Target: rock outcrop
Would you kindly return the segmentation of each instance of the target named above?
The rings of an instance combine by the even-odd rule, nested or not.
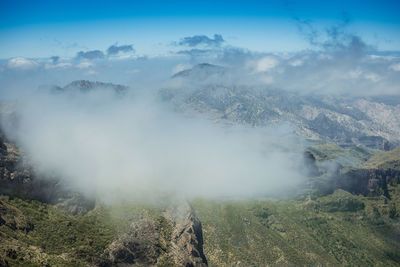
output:
[[[186,201],[182,203],[169,206],[164,213],[166,218],[169,220],[172,225],[171,248],[169,254],[178,266],[207,266],[207,261],[203,251],[203,245],[202,226],[200,221],[195,214],[194,211]]]
[[[139,218],[132,223],[128,232],[121,234],[115,241],[110,244],[104,252],[100,260],[95,261],[97,266],[153,266],[157,265],[164,266],[207,266],[207,261],[203,251],[202,225],[187,202],[178,204],[174,204],[167,207],[162,216],[155,218]]]
[[[359,169],[353,169],[346,173],[338,177],[337,182],[337,187],[345,190],[350,192],[354,194],[361,194],[367,196],[383,195],[390,199],[390,195],[388,189],[388,184],[396,184],[400,183],[400,170],[390,169],[383,170],[381,169],[365,169],[361,168]]]

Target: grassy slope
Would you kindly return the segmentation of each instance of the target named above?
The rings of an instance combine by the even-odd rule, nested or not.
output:
[[[99,206],[87,214],[82,216],[73,216],[65,213],[62,209],[36,201],[22,200],[18,198],[10,198],[6,196],[1,196],[0,199],[7,205],[17,209],[34,224],[34,229],[28,232],[20,230],[14,230],[5,225],[0,225],[0,235],[1,239],[0,246],[0,258],[5,258],[13,266],[42,266],[49,264],[52,266],[83,266],[88,265],[92,257],[99,256],[110,242],[120,233],[128,230],[131,221],[139,216],[145,216],[156,219],[160,216],[158,210],[152,207],[136,204],[115,205],[111,207]],[[7,251],[17,251],[18,257],[13,259],[12,255],[7,255]]]
[[[287,201],[262,200],[256,201],[213,201],[197,199],[192,203],[203,225],[204,249],[211,266],[226,266],[239,262],[245,265],[283,264],[311,264],[336,265],[340,263],[351,265],[397,265],[400,261],[400,231],[399,227],[400,193],[400,186],[390,188],[393,198],[389,201],[383,197],[373,198],[352,195],[339,189],[334,194],[318,198]],[[33,201],[22,200],[17,198],[12,199],[2,196],[1,201],[20,210],[34,225],[34,229],[27,233],[22,230],[13,230],[5,225],[0,226],[0,250],[3,258],[9,249],[15,249],[18,253],[17,259],[7,256],[6,260],[14,266],[43,266],[47,264],[54,266],[84,266],[89,264],[91,257],[98,256],[117,234],[127,230],[130,222],[139,216],[146,216],[157,219],[160,215],[159,210],[149,206],[127,204],[109,207],[99,206],[84,216],[71,216],[56,207]]]
[[[391,163],[400,162],[400,147],[390,151],[384,152],[379,153],[370,158],[365,164],[366,169],[367,168],[379,168],[384,167],[391,164]],[[396,164],[397,168],[399,168],[400,169],[398,164]]]
[[[307,149],[313,154],[316,160],[320,161],[331,160],[335,159],[339,164],[346,166],[361,166],[365,162],[372,156],[379,152],[379,150],[372,149],[365,147],[361,146],[357,146],[349,148],[343,148],[335,144],[331,143],[316,145]]]
[[[203,225],[204,245],[205,253],[211,266],[228,266],[240,262],[246,266],[251,265],[277,264],[316,265],[374,265],[400,265],[400,234],[398,214],[400,207],[400,187],[391,188],[395,197],[389,204],[385,204],[384,198],[369,199],[361,196],[354,196],[340,189],[331,195],[314,200],[282,201],[274,201],[270,200],[260,201],[223,202],[209,201],[198,199],[192,203]]]
[[[192,203],[203,225],[204,250],[211,266],[227,266],[239,262],[246,266],[271,264],[284,265],[339,265],[400,265],[400,185],[393,187],[389,186],[391,201],[383,197],[370,198],[352,195],[340,189],[333,194],[313,199],[309,198],[289,201],[260,200],[234,201],[213,201],[197,199]],[[108,244],[119,234],[127,230],[131,221],[140,216],[145,216],[158,220],[162,217],[159,210],[151,206],[128,203],[110,206],[98,205],[94,210],[83,216],[71,216],[59,208],[38,202],[0,196],[0,200],[21,212],[34,226],[33,231],[14,230],[5,225],[0,225],[0,259],[5,258],[14,266],[43,266],[47,264],[54,266],[81,266],[88,265],[92,257],[100,255]],[[380,167],[399,159],[398,150],[377,154],[370,158],[376,152],[359,148],[344,149],[331,145],[323,145],[313,149],[317,159],[328,160],[340,157],[351,163],[356,159],[361,159],[357,164],[367,161],[365,167]],[[8,252],[17,251],[16,259]]]

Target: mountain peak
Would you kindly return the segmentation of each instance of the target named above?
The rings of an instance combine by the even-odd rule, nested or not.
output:
[[[107,89],[111,89],[118,93],[122,93],[124,92],[129,88],[126,86],[117,84],[100,82],[96,81],[80,80],[75,80],[62,88],[63,91],[67,90],[76,89],[83,92],[87,92],[97,88]]]
[[[213,75],[219,75],[224,74],[226,69],[224,67],[208,63],[201,63],[192,67],[192,68],[181,71],[173,75],[172,78],[192,78],[203,79]]]

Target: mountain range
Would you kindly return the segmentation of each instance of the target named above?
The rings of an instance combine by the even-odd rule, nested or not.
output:
[[[242,199],[175,198],[167,195],[151,202],[132,201],[107,203],[98,198],[86,195],[67,186],[61,177],[40,173],[14,140],[0,128],[0,266],[259,266],[272,265],[285,266],[302,265],[334,266],[375,265],[396,266],[400,263],[400,104],[395,97],[384,96],[372,97],[309,95],[259,86],[230,86],[212,82],[215,76],[220,80],[231,70],[211,64],[200,64],[171,76],[171,81],[180,86],[165,86],[157,91],[157,98],[177,111],[189,116],[193,114],[203,116],[218,125],[227,126],[242,125],[253,128],[272,127],[283,124],[289,125],[295,134],[308,141],[303,153],[307,179],[295,194],[279,198],[262,197]],[[136,88],[116,84],[78,80],[63,87],[51,86],[39,88],[54,94],[73,92],[86,93],[96,90],[108,90],[123,98]],[[12,103],[0,103],[1,120],[18,124],[18,116]]]

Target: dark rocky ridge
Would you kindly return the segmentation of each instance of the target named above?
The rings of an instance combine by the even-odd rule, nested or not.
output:
[[[76,90],[85,93],[89,92],[93,90],[110,90],[118,94],[124,95],[129,89],[129,87],[122,85],[117,84],[100,82],[96,81],[81,80],[77,80],[70,83],[63,87],[58,86],[54,85],[48,86],[41,86],[41,88],[39,89],[49,90],[54,93],[58,93],[69,92]]]

